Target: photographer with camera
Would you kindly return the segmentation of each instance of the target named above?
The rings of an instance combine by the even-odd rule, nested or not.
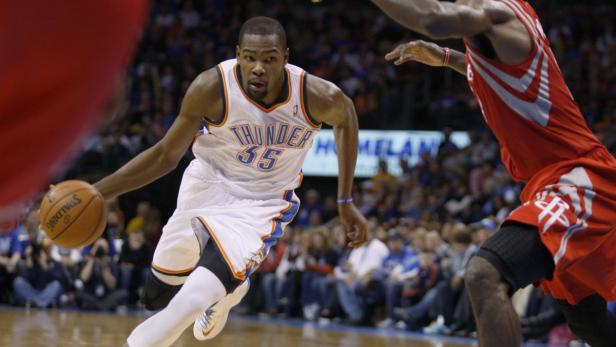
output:
[[[48,307],[62,294],[63,290],[61,283],[63,272],[62,264],[52,260],[49,254],[49,246],[44,243],[42,239],[38,237],[39,233],[38,226],[38,211],[33,211],[28,214],[25,224],[28,236],[28,243],[25,248],[24,257],[24,265],[19,267],[18,275],[13,282],[13,287],[15,291],[16,304],[24,304],[28,307],[32,304],[40,308],[44,308]]]
[[[94,244],[86,256],[81,268],[79,279],[76,283],[75,287],[77,288],[76,296],[81,308],[101,310],[112,310],[118,307],[118,305],[124,305],[128,295],[127,291],[123,289],[118,289],[119,268],[117,264],[111,257],[109,253],[109,244],[105,238],[101,237]]]

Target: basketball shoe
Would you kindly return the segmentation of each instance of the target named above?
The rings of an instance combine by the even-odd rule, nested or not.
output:
[[[237,305],[247,293],[250,287],[249,280],[247,279],[232,292],[203,312],[194,323],[193,328],[193,333],[195,338],[200,341],[210,340],[217,336],[221,332],[225,325],[231,308]]]

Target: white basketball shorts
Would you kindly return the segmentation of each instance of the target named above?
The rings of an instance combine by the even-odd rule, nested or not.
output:
[[[231,189],[221,182],[205,180],[201,174],[202,164],[194,159],[184,173],[177,201],[177,208],[163,229],[161,238],[156,248],[151,267],[161,274],[175,276],[187,276],[196,266],[200,258],[201,247],[191,223],[202,222],[236,279],[242,281],[254,271],[266,256],[269,250],[283,234],[285,226],[292,221],[299,209],[299,200],[292,190],[258,199],[241,198],[233,194]]]

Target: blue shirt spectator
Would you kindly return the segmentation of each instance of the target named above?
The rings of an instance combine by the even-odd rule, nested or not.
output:
[[[4,272],[13,273],[20,258],[23,251],[21,243],[19,241],[18,234],[19,228],[17,228],[5,234],[0,235],[0,273]]]
[[[111,257],[109,253],[109,244],[105,238],[99,238],[94,244],[89,254],[85,256],[85,260],[80,271],[80,282],[78,282],[76,295],[81,307],[90,309],[109,310],[117,308],[120,305],[124,305],[129,295],[127,289],[119,289],[119,266]]]

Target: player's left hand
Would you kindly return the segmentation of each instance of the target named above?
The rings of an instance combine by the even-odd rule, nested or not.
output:
[[[347,231],[347,235],[350,240],[347,246],[355,248],[360,246],[366,242],[366,225],[367,221],[357,208],[353,203],[338,204],[339,214],[341,218],[342,222],[345,226]]]
[[[442,47],[434,43],[421,40],[418,40],[398,45],[395,49],[388,53],[384,58],[388,61],[393,61],[396,66],[401,65],[409,61],[415,61],[429,66],[438,67],[442,67],[445,60],[445,49]]]

